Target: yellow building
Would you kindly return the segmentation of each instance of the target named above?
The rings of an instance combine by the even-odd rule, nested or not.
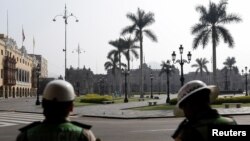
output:
[[[36,84],[37,80],[35,68],[37,65],[37,61],[33,58],[28,55],[26,50],[24,46],[20,48],[16,45],[16,43],[13,39],[9,38],[7,38],[2,34],[0,34],[0,88],[0,98],[21,97],[35,96],[36,94]]]

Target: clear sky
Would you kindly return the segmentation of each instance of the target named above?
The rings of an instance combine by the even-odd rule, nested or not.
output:
[[[152,26],[148,27],[158,36],[158,43],[151,42],[148,38],[144,37],[144,50],[146,63],[151,64],[151,68],[160,68],[159,64],[164,60],[171,59],[171,55],[173,51],[177,51],[177,58],[179,58],[179,53],[178,49],[181,43],[184,48],[184,54],[186,59],[187,50],[192,52],[192,59],[191,64],[195,64],[194,59],[202,57],[206,57],[210,62],[208,67],[211,72],[212,68],[211,62],[212,52],[212,45],[210,44],[203,50],[201,46],[196,50],[192,50],[192,42],[194,37],[190,31],[192,26],[198,22],[199,14],[195,11],[195,7],[200,4],[207,6],[210,0],[1,0],[0,9],[0,33],[7,34],[7,21],[6,14],[8,9],[9,21],[9,36],[13,38],[17,41],[18,46],[21,46],[22,34],[22,25],[26,37],[24,44],[29,53],[32,53],[33,35],[36,43],[35,53],[43,55],[48,61],[49,76],[55,76],[64,75],[64,52],[61,50],[64,49],[64,23],[62,18],[58,17],[56,22],[51,21],[57,14],[63,14],[65,4],[67,5],[68,11],[72,13],[80,20],[77,24],[73,18],[69,18],[68,31],[68,66],[77,67],[77,54],[72,52],[80,44],[81,49],[87,52],[80,54],[81,62],[80,60],[81,67],[85,66],[92,69],[94,73],[107,73],[104,69],[104,63],[108,60],[106,59],[107,53],[114,48],[107,43],[111,40],[114,40],[120,37],[121,30],[126,26],[132,24],[125,15],[129,12],[135,13],[138,7],[146,11],[152,11],[155,15],[155,22]],[[229,29],[235,40],[235,47],[231,50],[222,40],[217,48],[217,66],[220,70],[223,66],[223,63],[228,56],[232,56],[236,57],[237,66],[241,69],[246,66],[250,67],[250,63],[249,59],[250,53],[250,46],[249,37],[247,33],[250,32],[250,15],[249,2],[246,0],[228,0],[228,13],[235,13],[241,16],[243,22],[235,24],[224,25]],[[195,70],[189,64],[184,64],[184,73]],[[134,60],[132,64],[132,68],[138,68],[139,60]],[[217,2],[220,0],[213,0],[212,1]],[[179,68],[181,66],[175,65]]]

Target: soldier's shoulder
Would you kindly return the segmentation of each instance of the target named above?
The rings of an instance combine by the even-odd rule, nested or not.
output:
[[[34,122],[19,129],[19,131],[23,132],[28,130],[28,129],[32,128],[41,124],[43,122],[37,121]]]
[[[82,123],[75,121],[71,121],[72,124],[80,127],[85,129],[89,129],[87,130],[91,129],[92,125],[90,125]]]
[[[237,124],[235,120],[233,120],[235,119],[231,117],[221,116],[219,117],[217,122],[220,124],[220,123],[223,124],[231,124],[232,125]]]

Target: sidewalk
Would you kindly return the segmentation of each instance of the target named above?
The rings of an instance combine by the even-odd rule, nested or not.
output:
[[[157,118],[170,117],[174,117],[172,110],[161,110],[147,111],[129,110],[129,108],[139,107],[144,106],[148,106],[148,101],[144,101],[140,102],[139,101],[137,102],[133,102],[116,104],[98,105],[87,106],[79,107],[75,107],[73,114],[76,114],[81,116],[92,117],[118,118],[124,119],[143,118]],[[42,107],[40,106],[35,106],[36,98],[32,97],[34,98],[28,98],[4,99],[0,99],[0,111],[12,111],[25,112],[38,113],[42,113]],[[244,107],[240,108],[230,108],[226,109],[222,108],[218,108],[219,113],[223,115],[239,115],[250,114],[250,107]],[[152,101],[157,101],[157,104],[164,104],[166,99],[166,95],[160,95],[160,99],[158,100],[149,100]],[[170,98],[174,97],[176,96],[170,96],[172,97]]]

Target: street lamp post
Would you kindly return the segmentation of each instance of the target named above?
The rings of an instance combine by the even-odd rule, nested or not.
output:
[[[153,99],[153,94],[152,92],[153,88],[152,90],[153,82],[152,84],[153,80],[153,75],[151,71],[150,75],[151,83],[151,94],[150,98]]]
[[[37,94],[36,105],[40,105],[39,94],[39,82],[40,70],[41,66],[40,68],[40,64],[38,64],[36,69],[37,81]]]
[[[248,96],[248,79],[247,81],[248,77],[247,79],[248,74],[250,74],[250,70],[247,70],[247,67],[245,67],[245,72],[242,68],[242,75],[245,75],[245,88],[246,92],[245,96]]]
[[[169,103],[170,102],[170,98],[169,85],[169,75],[172,68],[171,64],[170,66],[170,62],[171,61],[167,60],[166,64],[166,68],[167,82],[167,96],[166,103]]]
[[[99,79],[99,91],[100,95],[104,95],[104,78],[103,77]]]
[[[65,52],[65,75],[64,79],[66,80],[66,75],[67,61],[67,30],[68,18],[70,17],[74,17],[76,20],[77,23],[79,21],[76,16],[73,15],[73,13],[69,14],[68,15],[67,11],[68,13],[67,8],[65,4],[64,15],[56,15],[53,20],[55,22],[57,17],[62,17],[64,19],[65,27],[65,49],[62,50]]]
[[[125,94],[124,103],[128,103],[128,94],[127,81],[127,76],[129,75],[129,71],[127,69],[123,70],[125,69],[122,69],[123,72],[125,77]]]
[[[181,84],[182,87],[184,83],[183,69],[183,65],[186,63],[190,63],[192,54],[191,55],[190,50],[187,55],[188,59],[188,60],[183,59],[182,56],[183,52],[183,48],[181,44],[179,48],[181,58],[177,60],[176,59],[176,55],[175,51],[173,51],[172,56],[172,60],[174,64],[177,63],[179,63],[181,67],[181,76],[180,78]]]

